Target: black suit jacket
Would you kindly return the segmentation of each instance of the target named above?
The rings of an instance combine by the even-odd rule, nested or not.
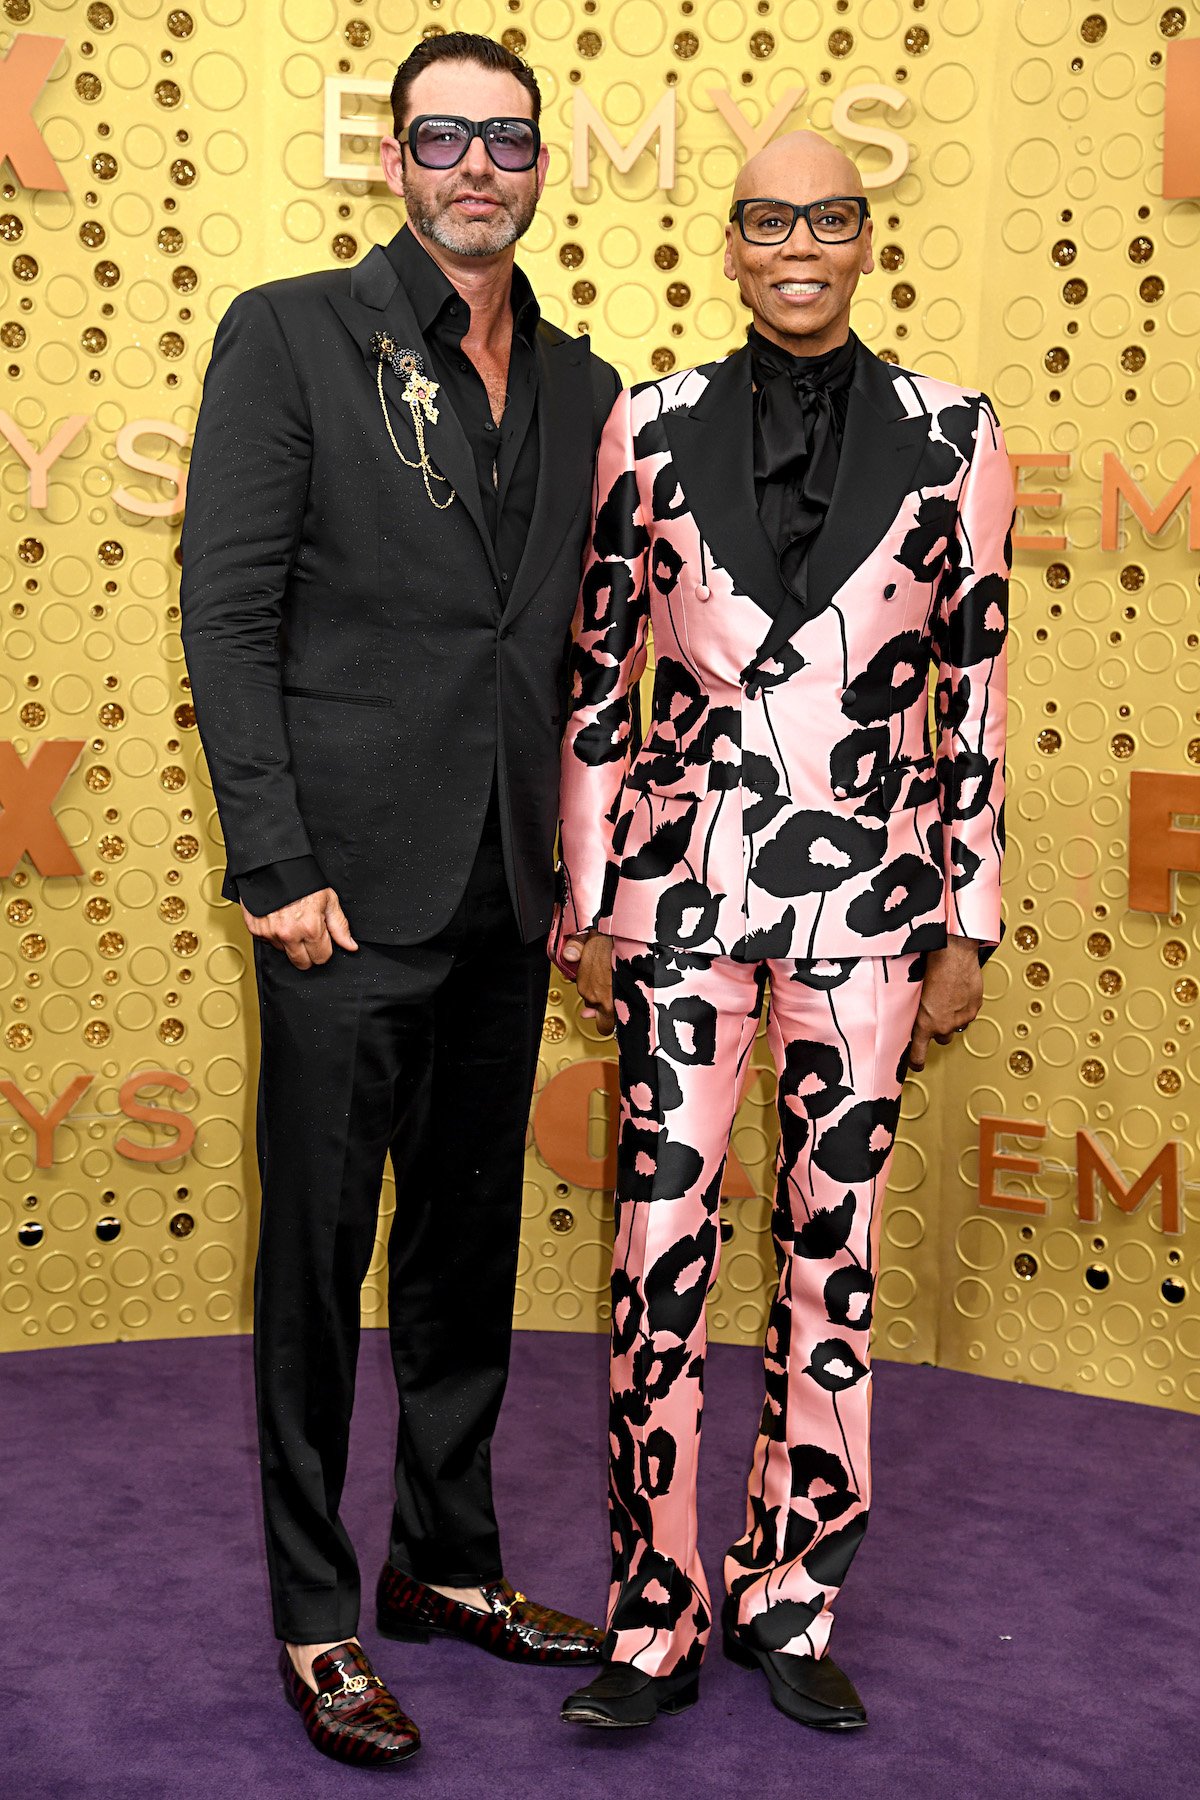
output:
[[[370,339],[381,330],[431,363],[404,289],[383,248],[375,247],[357,267],[269,283],[237,298],[217,332],[192,451],[183,542],[182,628],[197,714],[227,848],[226,897],[237,898],[237,876],[307,857],[338,892],[357,936],[366,941],[412,943],[431,937],[452,918],[472,867],[495,775],[509,887],[524,939],[547,930],[552,906],[558,758],[564,706],[564,650],[577,594],[598,436],[621,384],[586,342],[538,325],[540,470],[532,525],[505,604],[469,445],[443,394],[425,436],[431,460],[458,495],[447,511],[432,507],[420,473],[397,458],[382,415]],[[382,381],[393,431],[406,457],[418,457],[412,419],[390,368]]]

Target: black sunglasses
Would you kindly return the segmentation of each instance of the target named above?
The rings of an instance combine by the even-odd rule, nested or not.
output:
[[[422,115],[412,119],[396,141],[408,147],[415,161],[422,167],[443,170],[453,168],[465,157],[473,140],[479,136],[494,166],[506,172],[521,172],[532,168],[538,159],[541,143],[540,132],[536,122],[522,118],[492,118],[482,121],[443,115]]]
[[[790,237],[799,219],[803,217],[813,238],[820,242],[835,243],[852,241],[858,238],[869,215],[867,200],[860,196],[826,198],[804,205],[771,198],[755,197],[736,202],[729,212],[730,223],[736,221],[740,232],[746,242],[757,245],[779,245]]]

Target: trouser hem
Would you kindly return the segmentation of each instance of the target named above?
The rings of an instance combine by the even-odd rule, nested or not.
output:
[[[484,1571],[460,1569],[456,1572],[447,1572],[439,1569],[433,1570],[427,1565],[411,1566],[410,1560],[400,1561],[389,1555],[388,1564],[391,1569],[425,1586],[461,1587],[478,1586],[502,1580],[504,1572],[499,1567]]]
[[[274,1615],[275,1636],[282,1642],[294,1644],[340,1643],[356,1636],[360,1627],[356,1612],[353,1617],[344,1614],[341,1620],[331,1618],[329,1614],[297,1615]]]

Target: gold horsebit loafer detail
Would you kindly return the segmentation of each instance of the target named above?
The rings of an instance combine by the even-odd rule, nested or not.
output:
[[[298,1713],[314,1748],[334,1760],[366,1766],[382,1766],[405,1760],[421,1747],[418,1727],[404,1712],[373,1669],[361,1645],[346,1641],[314,1658],[312,1669],[316,1692],[295,1669],[285,1645],[281,1647],[279,1667],[287,1700]]]

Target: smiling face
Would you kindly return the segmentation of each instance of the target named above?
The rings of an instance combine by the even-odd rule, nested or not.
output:
[[[725,275],[737,283],[742,302],[748,306],[762,335],[795,354],[814,355],[839,346],[848,337],[850,302],[861,275],[874,269],[869,218],[857,239],[839,243],[818,242],[801,217],[789,237],[779,245],[747,244],[735,221],[726,227]],[[862,181],[850,158],[813,132],[795,132],[775,141],[743,167],[734,190],[734,200],[760,197],[805,204],[834,197],[863,195]]]
[[[475,136],[462,160],[450,170],[424,168],[392,137],[385,137],[381,149],[381,163],[390,190],[403,196],[411,229],[453,257],[476,259],[493,257],[511,248],[530,226],[545,182],[549,151],[543,146],[533,169],[507,173],[494,165],[481,139]],[[512,75],[467,61],[442,61],[425,68],[412,83],[404,123],[417,116],[443,114],[475,120],[532,117],[531,95]]]

